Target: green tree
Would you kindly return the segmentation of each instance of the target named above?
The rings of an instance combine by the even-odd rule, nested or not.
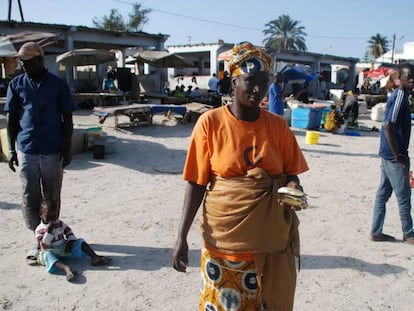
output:
[[[390,42],[387,37],[377,33],[376,35],[371,37],[367,42],[369,44],[368,49],[368,53],[372,60],[378,58],[385,53],[389,51],[389,46]]]
[[[133,10],[129,15],[129,19],[128,26],[131,31],[138,31],[142,30],[143,25],[147,23],[149,20],[147,16],[152,10],[148,8],[144,8],[138,3],[134,3],[133,6]]]
[[[111,9],[110,13],[108,16],[106,15],[100,19],[96,18],[96,16],[93,20],[93,23],[95,27],[106,30],[111,31],[116,31],[120,32],[127,31],[127,27],[122,16],[117,9]]]
[[[307,35],[305,32],[305,27],[300,25],[300,21],[292,20],[289,15],[281,15],[275,20],[270,21],[269,23],[265,24],[266,29],[262,32],[267,36],[263,41],[265,47],[274,50],[284,49],[291,50],[306,51],[307,49],[305,42],[305,36]]]
[[[131,31],[132,32],[141,30],[143,25],[147,23],[149,19],[148,19],[147,15],[151,12],[151,9],[143,8],[141,4],[135,2],[132,6],[132,12],[128,15],[129,19],[127,23],[117,9],[111,9],[110,13],[99,19],[95,17],[92,22],[96,28],[102,29],[110,31],[119,31],[117,32]]]

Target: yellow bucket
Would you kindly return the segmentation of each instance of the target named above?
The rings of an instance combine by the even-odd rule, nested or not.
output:
[[[320,134],[318,131],[306,131],[306,143],[309,144],[318,144],[318,141]]]

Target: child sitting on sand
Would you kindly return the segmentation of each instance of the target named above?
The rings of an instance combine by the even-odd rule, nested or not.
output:
[[[73,281],[77,274],[68,266],[60,261],[61,258],[83,258],[88,256],[92,259],[91,264],[94,266],[109,264],[112,260],[107,257],[97,255],[93,250],[89,244],[82,239],[77,239],[69,226],[57,218],[57,201],[44,200],[41,205],[40,212],[41,223],[35,228],[35,236],[40,245],[41,251],[38,258],[39,264],[46,266],[48,272],[52,273],[59,269],[64,272],[68,281]]]

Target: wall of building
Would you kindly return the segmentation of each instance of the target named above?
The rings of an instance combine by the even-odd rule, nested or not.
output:
[[[407,42],[403,44],[403,49],[401,50],[397,50],[399,49],[394,50],[394,58],[393,55],[393,51],[391,50],[381,56],[374,61],[377,63],[390,63],[399,64],[400,62],[407,61],[414,62],[414,42]]]
[[[60,75],[65,77],[69,84],[72,90],[76,89],[73,71],[72,67],[65,68],[64,74],[55,57],[69,50],[81,48],[91,48],[111,50],[111,49],[121,51],[118,67],[124,68],[125,64],[125,51],[131,47],[137,47],[143,49],[150,49],[164,50],[164,44],[168,37],[167,35],[159,34],[154,35],[142,32],[130,33],[124,33],[114,32],[80,26],[34,23],[28,22],[4,21],[0,21],[0,33],[4,35],[28,31],[33,32],[37,31],[54,33],[58,36],[55,43],[44,48],[45,52],[45,63],[50,72]],[[95,78],[101,80],[103,79],[107,63],[102,67],[94,68],[90,73],[86,71],[89,80],[89,73],[93,76],[92,80],[96,86],[100,86],[101,81],[95,81]],[[81,71],[77,75],[82,78],[85,76],[85,72]],[[159,78],[166,78],[165,75],[159,74]],[[157,83],[162,84],[163,80]]]
[[[184,84],[185,86],[192,85],[194,90],[195,87],[206,90],[208,89],[208,81],[213,73],[216,73],[218,77],[222,71],[224,67],[220,66],[218,59],[219,54],[233,47],[233,43],[224,43],[221,39],[217,43],[184,45],[167,46],[168,51],[171,53],[175,53],[185,58],[186,61],[195,65],[194,67],[182,68],[168,68],[168,82],[170,89],[174,89],[178,85]],[[192,75],[196,76],[197,84],[194,83],[191,79]],[[177,80],[177,76],[183,75],[183,80]]]

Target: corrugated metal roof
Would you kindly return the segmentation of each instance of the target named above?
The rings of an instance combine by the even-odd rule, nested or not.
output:
[[[169,35],[160,33],[156,34],[152,34],[141,31],[137,32],[123,32],[111,31],[90,27],[79,25],[52,24],[47,23],[27,22],[21,22],[11,20],[13,21],[0,21],[0,25],[5,26],[9,26],[12,30],[19,27],[30,26],[42,27],[52,29],[50,28],[61,29],[71,29],[81,30],[89,32],[102,33],[110,33],[118,35],[123,34],[130,36],[138,36],[161,37],[169,37]]]

